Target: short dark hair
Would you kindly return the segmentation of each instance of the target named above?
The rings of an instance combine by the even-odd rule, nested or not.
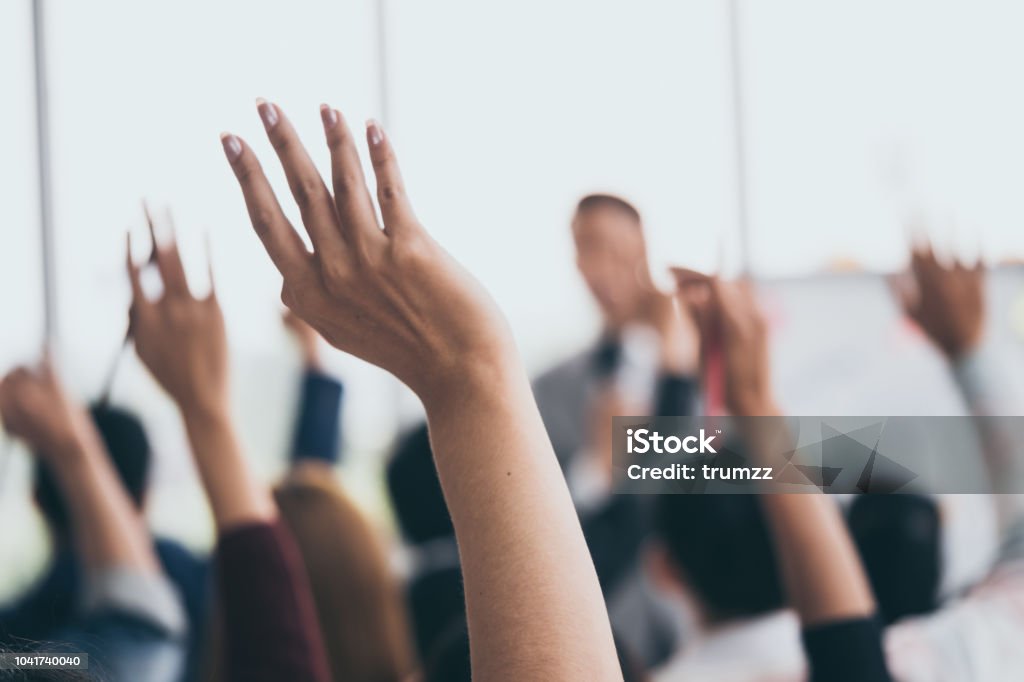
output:
[[[655,529],[672,561],[711,618],[720,621],[760,615],[782,608],[785,602],[774,549],[758,496],[739,494],[669,494],[658,497],[655,508]]]
[[[860,553],[874,593],[878,602],[878,610],[884,623],[889,624],[906,617],[926,614],[937,608],[940,583],[941,545],[941,524],[939,512],[933,499],[921,495],[907,494],[857,496],[850,507],[848,521],[851,534]]]
[[[639,212],[634,205],[622,198],[611,194],[597,193],[587,195],[580,199],[575,210],[577,215],[599,208],[608,208],[622,212],[632,219],[637,223],[641,223],[641,217]]]
[[[132,413],[120,408],[104,405],[95,405],[90,408],[90,413],[121,482],[136,506],[141,509],[147,488],[151,458],[150,444],[140,420]],[[42,514],[52,530],[60,537],[70,531],[70,519],[64,499],[51,471],[43,462],[45,458],[35,457],[34,496]]]
[[[439,538],[454,536],[454,529],[434,463],[427,425],[422,424],[401,437],[387,466],[387,483],[395,516],[403,536],[410,544],[418,544]]]

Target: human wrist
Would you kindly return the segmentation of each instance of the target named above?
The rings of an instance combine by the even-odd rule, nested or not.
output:
[[[206,426],[228,422],[230,413],[229,402],[226,396],[212,395],[198,395],[176,400],[183,419],[187,425]]]
[[[473,359],[466,359],[458,364],[423,377],[410,386],[420,399],[429,415],[446,413],[471,403],[492,401],[496,396],[502,397],[526,384],[525,371],[517,354],[513,350],[479,356]]]
[[[732,402],[731,411],[734,416],[746,417],[751,416],[780,416],[781,412],[774,398],[770,393],[752,392],[753,393],[744,394],[737,396]]]

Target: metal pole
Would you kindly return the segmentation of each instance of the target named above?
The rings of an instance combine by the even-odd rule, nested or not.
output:
[[[737,216],[737,228],[740,251],[740,265],[742,274],[748,274],[750,270],[750,232],[748,194],[748,165],[745,130],[746,117],[744,95],[742,41],[740,7],[740,0],[730,0],[728,7],[729,33],[733,114],[735,167],[735,197]]]
[[[47,346],[53,348],[58,336],[57,302],[54,255],[55,243],[53,227],[50,138],[45,33],[45,0],[33,0],[33,27],[37,136],[39,214],[40,226],[42,276],[44,308],[44,337]]]
[[[378,105],[380,120],[385,130],[389,130],[392,119],[390,89],[390,77],[388,5],[388,0],[378,0],[376,17],[377,39],[378,79]]]

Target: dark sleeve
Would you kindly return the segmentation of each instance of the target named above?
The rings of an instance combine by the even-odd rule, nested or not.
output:
[[[642,495],[612,495],[600,508],[591,513],[581,517],[581,525],[603,592],[607,595],[613,592],[634,565],[648,534],[649,520],[645,515],[648,510]]]
[[[662,374],[658,379],[655,394],[655,409],[654,416],[691,416],[696,413],[697,383],[694,378],[686,376],[670,374]]]
[[[803,643],[809,662],[810,682],[892,682],[886,663],[882,643],[882,628],[879,619],[872,617],[846,620],[805,628],[803,632]]]
[[[276,682],[283,680],[330,681],[326,654],[320,633],[310,589],[294,542],[280,523],[251,523],[225,532],[219,540],[216,555],[218,586],[224,625],[224,678],[229,681]]]
[[[298,416],[295,429],[293,447],[291,455],[293,462],[303,459],[316,459],[336,464],[339,455],[340,425],[340,412],[344,386],[334,378],[312,369],[307,369],[303,379]]]

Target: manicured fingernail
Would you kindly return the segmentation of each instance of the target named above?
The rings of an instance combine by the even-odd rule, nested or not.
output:
[[[373,146],[377,146],[381,144],[384,138],[384,133],[379,123],[373,119],[369,119],[366,124],[368,143]]]
[[[240,155],[242,151],[241,141],[234,135],[226,132],[220,135],[224,151],[230,163],[231,162],[235,161]]]
[[[262,98],[257,98],[256,102],[258,111],[265,127],[268,131],[275,127],[279,121],[278,111],[275,105],[266,101]]]
[[[323,124],[325,130],[331,130],[337,123],[338,119],[337,112],[331,108],[326,104],[322,104],[320,107],[320,111]]]

